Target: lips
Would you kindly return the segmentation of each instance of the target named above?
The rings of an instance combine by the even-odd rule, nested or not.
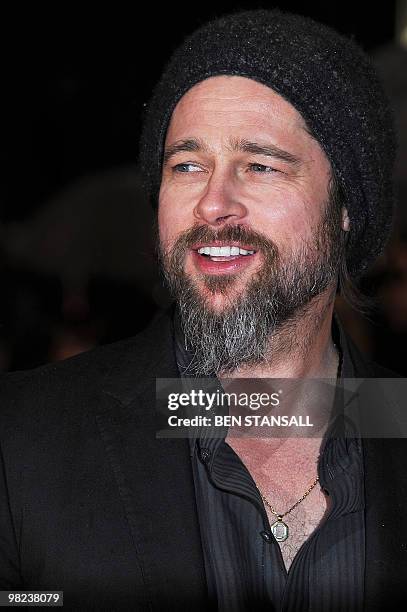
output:
[[[236,272],[241,270],[248,265],[250,261],[256,256],[256,250],[249,245],[243,245],[231,242],[222,242],[218,241],[207,244],[194,245],[193,250],[193,258],[195,265],[199,271],[208,274],[224,274]]]

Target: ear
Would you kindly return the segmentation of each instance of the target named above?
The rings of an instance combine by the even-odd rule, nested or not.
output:
[[[342,229],[347,232],[348,231],[350,230],[350,220],[347,209],[346,208],[342,208]]]

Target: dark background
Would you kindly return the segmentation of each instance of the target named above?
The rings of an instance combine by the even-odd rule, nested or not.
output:
[[[136,165],[138,141],[143,107],[168,57],[183,37],[207,19],[239,8],[278,7],[313,17],[356,39],[372,56],[396,39],[396,1],[366,6],[362,3],[293,2],[219,3],[214,6],[194,2],[136,5],[126,12],[117,4],[89,13],[70,4],[57,10],[19,9],[3,14],[1,30],[2,49],[2,112],[0,218],[0,269],[3,281],[0,314],[0,370],[32,367],[139,331],[166,299],[154,270],[153,240],[148,229],[152,220],[138,182]],[[383,363],[404,370],[404,321],[388,334],[387,314],[378,309],[367,323],[347,312],[343,313],[361,346]],[[366,282],[370,293],[388,286],[388,274],[383,264]],[[385,352],[394,354],[394,343],[401,346],[389,360]]]

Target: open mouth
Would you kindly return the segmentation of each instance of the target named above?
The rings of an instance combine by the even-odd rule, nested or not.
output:
[[[202,246],[196,249],[195,249],[198,254],[215,262],[218,261],[231,261],[240,257],[248,257],[255,254],[257,252],[253,249],[249,249],[243,248],[239,246],[233,245],[223,245],[221,246]]]
[[[246,268],[256,255],[257,251],[249,245],[245,245],[218,243],[213,243],[209,245],[199,244],[192,248],[194,262],[197,269],[204,274],[233,274]]]

